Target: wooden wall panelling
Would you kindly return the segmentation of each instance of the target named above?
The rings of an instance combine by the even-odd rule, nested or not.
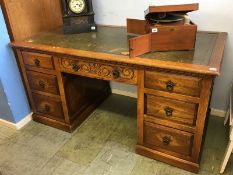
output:
[[[24,39],[37,34],[43,31],[47,31],[58,27],[62,25],[62,14],[60,0],[23,0],[1,0],[1,4],[4,16],[6,20],[7,25],[11,40],[12,41],[16,41]]]

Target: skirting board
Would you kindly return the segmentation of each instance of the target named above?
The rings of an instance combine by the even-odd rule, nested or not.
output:
[[[112,89],[112,93],[116,94],[130,97],[135,98],[137,98],[137,94],[133,92],[125,91],[117,89]]]
[[[137,98],[137,94],[132,92],[125,91],[117,89],[112,89],[112,93],[116,94],[130,97]],[[224,117],[225,117],[226,111],[213,108],[211,108],[211,116]]]
[[[11,128],[18,130],[20,130],[22,128],[32,120],[32,114],[34,113],[31,113],[29,114],[22,119],[22,120],[15,124],[16,123],[12,123],[8,121],[1,119],[0,120],[0,125],[4,125]]]
[[[213,108],[211,108],[211,113],[210,113],[212,116],[225,117],[226,113],[226,111]]]

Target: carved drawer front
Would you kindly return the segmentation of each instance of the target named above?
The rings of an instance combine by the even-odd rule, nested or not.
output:
[[[145,71],[145,87],[147,88],[151,88],[157,90],[177,93],[180,94],[192,96],[197,96],[197,98],[200,94],[201,84],[201,79],[196,77],[182,75],[178,75],[169,73],[161,72],[149,71]]]
[[[53,94],[59,94],[58,83],[57,85],[57,80],[56,76],[52,75],[51,75],[40,73],[35,72],[31,71],[27,71],[27,75],[29,84],[31,89],[34,90],[36,90],[46,92]]]
[[[150,148],[155,149],[162,152],[173,154],[173,153],[188,157],[191,156],[192,147],[193,139],[193,134],[186,132],[163,126],[154,124],[145,121],[144,126],[144,145]]]
[[[36,113],[43,115],[47,116],[46,117],[61,121],[64,121],[64,117],[63,113],[62,104],[60,100],[61,99],[57,99],[42,95],[39,95],[35,93],[33,93],[33,97],[36,109]]]
[[[102,79],[107,80],[113,80],[121,82],[125,82],[131,84],[136,84],[137,82],[137,72],[134,68],[126,66],[116,65],[104,63],[98,63],[80,60],[75,60],[67,59],[63,58],[65,59],[61,59],[61,67],[62,71],[90,77]]]
[[[145,109],[145,113],[156,118],[165,119],[163,120],[171,121],[192,126],[195,125],[195,122],[197,114],[198,105],[193,103],[189,103],[176,100],[157,96],[146,94],[145,97],[145,103],[146,101]]]
[[[25,64],[26,68],[34,67],[35,68],[51,69],[54,69],[54,66],[52,60],[52,56],[44,54],[35,53],[29,52],[22,52],[24,64]]]

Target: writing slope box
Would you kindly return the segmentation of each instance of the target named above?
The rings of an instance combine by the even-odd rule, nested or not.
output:
[[[191,11],[198,10],[198,4],[187,4],[183,5],[179,5],[159,6],[150,6],[145,12],[145,20],[131,19],[127,19],[127,32],[129,33],[141,35],[130,39],[129,38],[130,57],[135,57],[139,55],[144,54],[148,52],[159,51],[189,50],[194,49],[195,45],[197,29],[197,25],[190,21],[186,14]]]

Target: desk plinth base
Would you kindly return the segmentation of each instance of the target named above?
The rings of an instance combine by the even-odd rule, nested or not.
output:
[[[149,148],[147,148],[141,145],[137,144],[135,148],[136,153],[142,155],[159,161],[164,162],[171,165],[194,173],[198,173],[199,169],[199,164],[195,163],[185,160],[169,155],[166,154]]]

